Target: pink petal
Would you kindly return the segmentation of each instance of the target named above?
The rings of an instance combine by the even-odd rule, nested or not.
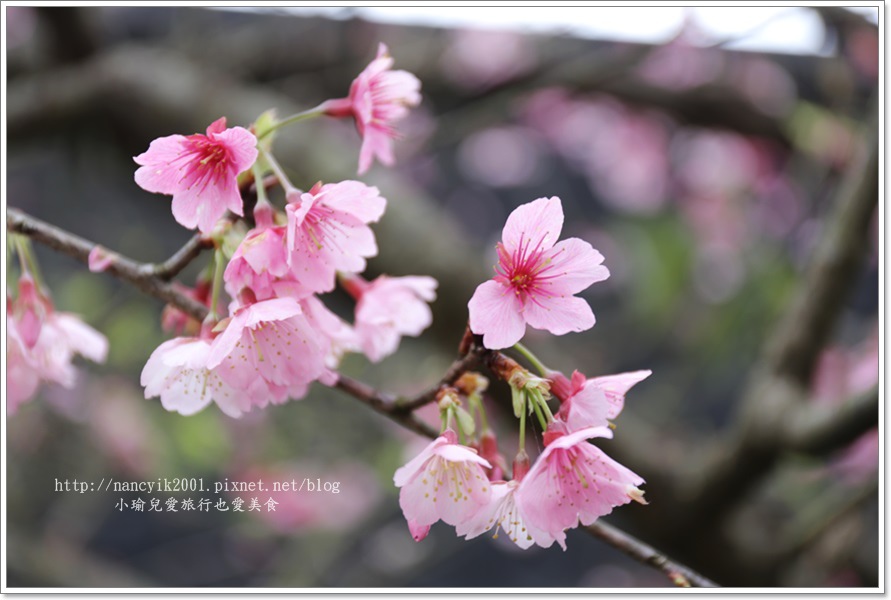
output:
[[[418,455],[403,466],[396,470],[394,477],[394,485],[397,487],[404,487],[416,474],[422,470],[426,462],[433,457],[436,449],[444,444],[449,443],[446,437],[441,435],[425,447]]]
[[[469,311],[470,328],[475,334],[484,335],[484,345],[490,349],[499,349],[511,346],[520,340],[524,335],[526,326],[521,314],[522,305],[520,301],[510,288],[504,286],[494,280],[490,280],[478,286],[468,305]]]
[[[183,152],[183,144],[187,141],[185,136],[179,135],[172,135],[153,140],[146,152],[134,157],[134,161],[141,166],[135,173],[135,182],[146,191],[171,195],[179,188],[180,176],[180,169],[170,165],[181,159]]]
[[[631,387],[647,378],[652,374],[652,370],[638,370],[640,371],[629,372],[592,378],[587,383],[588,386],[595,386],[603,391],[610,405],[607,415],[608,420],[616,418],[623,408],[625,396]]]
[[[523,309],[523,316],[528,324],[534,328],[546,330],[555,335],[561,335],[571,332],[580,332],[591,328],[595,323],[595,317],[589,305],[584,299],[571,296],[569,297],[530,298],[526,303]]]
[[[387,131],[378,128],[373,125],[369,125],[365,130],[363,135],[363,139],[360,150],[358,175],[363,175],[370,169],[373,159],[377,158],[379,162],[387,166],[392,166],[395,162],[392,137]]]
[[[431,526],[427,525],[422,526],[412,521],[407,522],[409,530],[413,538],[417,542],[419,542],[426,538],[430,530]]]
[[[577,238],[569,238],[558,243],[550,250],[545,253],[543,260],[550,261],[540,274],[551,278],[542,283],[541,287],[554,295],[573,295],[587,288],[593,283],[607,279],[609,275],[608,269],[601,264],[604,260],[602,255],[587,242]]]
[[[320,195],[326,205],[338,211],[350,214],[364,223],[377,222],[384,213],[386,206],[386,200],[380,196],[378,188],[369,186],[357,181],[346,180],[336,184],[327,184],[322,187]]]
[[[230,166],[236,175],[248,170],[254,163],[258,157],[257,141],[256,137],[249,131],[242,127],[234,127],[213,135],[213,139],[218,140],[224,143],[229,154]]]
[[[520,206],[513,211],[508,218],[502,232],[502,241],[509,252],[513,252],[524,244],[531,244],[542,249],[551,248],[557,241],[561,233],[564,219],[561,201],[557,196],[550,198],[541,198],[529,203]]]
[[[96,245],[91,250],[88,257],[88,267],[91,272],[103,272],[115,261],[115,254],[100,245]]]
[[[605,393],[600,388],[589,384],[570,398],[566,423],[570,431],[574,432],[585,428],[597,426],[607,426],[613,406],[608,400]]]
[[[65,313],[57,313],[51,317],[55,324],[64,335],[69,347],[74,351],[97,364],[105,362],[108,351],[108,341],[106,337],[85,323],[76,315]]]

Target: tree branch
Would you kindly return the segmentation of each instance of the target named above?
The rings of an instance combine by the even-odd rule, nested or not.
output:
[[[146,274],[152,276],[168,281],[177,275],[189,265],[204,249],[212,246],[212,242],[199,233],[195,235],[187,241],[185,245],[176,252],[168,259],[161,263],[150,265],[146,265]]]
[[[867,154],[848,172],[839,189],[833,214],[797,296],[768,341],[760,366],[754,370],[743,398],[739,426],[729,436],[729,442],[721,445],[693,475],[689,485],[688,514],[671,524],[670,534],[678,534],[695,524],[699,528],[718,530],[716,523],[720,516],[734,509],[752,486],[771,470],[785,450],[786,420],[804,405],[814,366],[843,306],[846,294],[852,288],[865,254],[868,226],[878,201],[878,128],[873,122],[866,146]]]
[[[878,425],[879,409],[879,391],[877,386],[870,390],[854,397],[840,406],[829,407],[809,405],[803,406],[787,420],[783,437],[786,448],[811,454],[827,454],[851,443],[870,429]]]
[[[402,399],[396,402],[392,409],[397,412],[410,412],[433,401],[438,393],[443,387],[452,385],[465,373],[475,369],[484,364],[485,358],[490,351],[478,346],[473,346],[467,354],[453,362],[439,383],[426,391],[411,399]]]
[[[154,265],[140,263],[116,253],[111,253],[111,262],[105,271],[113,276],[130,283],[141,291],[171,304],[201,322],[208,314],[207,307],[193,299],[182,294],[169,283],[152,274],[154,270]],[[6,208],[7,229],[11,232],[27,236],[36,241],[87,264],[89,255],[96,244],[40,220],[14,208]]]
[[[605,541],[612,546],[639,561],[660,570],[668,576],[674,584],[680,587],[721,587],[714,582],[683,565],[673,561],[652,547],[613,526],[601,521],[597,521],[583,529],[595,537]]]

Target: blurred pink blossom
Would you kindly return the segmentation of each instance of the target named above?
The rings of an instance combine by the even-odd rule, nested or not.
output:
[[[387,46],[381,43],[376,58],[352,82],[348,98],[326,101],[322,106],[326,114],[337,117],[353,117],[362,139],[358,171],[360,175],[368,171],[375,158],[385,165],[394,164],[392,141],[397,135],[394,126],[395,122],[404,118],[408,113],[408,108],[419,104],[421,100],[420,89],[421,83],[413,74],[402,70],[391,70],[394,60],[389,54]]]
[[[457,29],[452,32],[450,43],[441,58],[442,69],[449,80],[460,86],[470,89],[486,89],[526,72],[536,64],[535,50],[528,37],[512,31],[493,29]]]
[[[229,492],[230,497],[239,497],[247,501],[255,495],[264,504],[269,497],[276,502],[274,509],[248,513],[261,519],[278,532],[288,534],[298,531],[315,529],[334,530],[347,530],[359,523],[373,511],[381,497],[381,491],[373,472],[365,465],[355,462],[324,467],[307,461],[246,469],[229,478],[233,481],[263,481],[267,491],[250,493]],[[276,483],[287,484],[287,490],[281,484],[279,492],[273,489]],[[313,484],[313,491],[309,491],[309,483]],[[336,492],[333,483],[337,483]]]
[[[427,303],[435,300],[436,280],[426,276],[414,276],[392,277],[382,275],[369,283],[359,276],[344,278],[345,289],[357,300],[355,315],[355,332],[362,350],[372,362],[377,362],[396,351],[402,336],[417,336],[432,323],[432,313]]]

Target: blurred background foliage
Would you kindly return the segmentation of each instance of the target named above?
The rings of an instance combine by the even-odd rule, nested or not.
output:
[[[148,194],[133,184],[134,157],[156,136],[201,131],[221,114],[244,126],[269,107],[283,115],[344,94],[383,40],[401,67],[420,76],[425,100],[402,125],[395,170],[376,167],[367,178],[391,203],[377,231],[381,255],[370,262],[369,274],[431,274],[441,282],[432,328],[377,367],[350,356],[342,370],[395,393],[417,392],[437,381],[453,358],[466,321],[466,304],[475,286],[489,276],[504,219],[514,207],[539,197],[560,195],[566,214],[565,236],[584,237],[603,253],[612,277],[584,292],[599,321],[590,332],[557,338],[531,331],[525,341],[550,367],[593,375],[648,368],[655,374],[630,393],[616,436],[632,438],[637,421],[651,425],[635,451],[684,468],[701,443],[720,439],[738,416],[740,392],[770,332],[781,318],[826,227],[842,179],[864,147],[875,105],[878,70],[878,27],[860,15],[829,7],[816,12],[825,30],[823,56],[729,51],[689,20],[665,43],[640,44],[499,29],[435,28],[374,23],[346,11],[331,19],[278,12],[249,13],[177,8],[7,8],[7,203],[138,260],[155,263],[174,253],[190,236],[171,219],[168,198]],[[569,534],[569,551],[533,549],[524,553],[488,535],[466,543],[441,525],[420,545],[411,540],[399,510],[392,472],[425,443],[340,393],[316,385],[307,398],[231,420],[212,407],[191,418],[169,413],[143,398],[138,376],[150,352],[166,338],[160,327],[161,303],[44,248],[36,249],[57,309],[74,312],[108,336],[111,350],[105,366],[84,365],[73,391],[48,386],[7,421],[8,583],[12,586],[663,586],[669,581],[581,532]],[[627,465],[654,482],[647,492],[651,506],[623,508],[609,519],[728,585],[875,586],[878,580],[878,435],[874,432],[830,457],[796,456],[766,476],[724,523],[746,553],[786,526],[816,532],[782,566],[769,570],[684,550],[689,541],[650,535],[655,519],[673,520],[650,467],[627,460]],[[135,494],[55,493],[54,480],[146,480],[183,476],[217,480],[319,478],[340,482],[340,495],[283,495],[276,513],[118,511],[114,504]],[[878,384],[878,229],[874,218],[866,266],[856,282],[813,381],[813,401],[831,404]],[[277,138],[277,153],[297,185],[354,178],[360,140],[351,126],[330,119],[285,129]],[[205,253],[179,278],[189,285],[212,257]],[[504,404],[506,390],[492,384],[493,411]],[[508,417],[502,443],[510,449],[515,425]],[[329,300],[344,315],[352,308],[336,293]],[[579,20],[597,19],[597,9],[579,9]],[[11,262],[6,285],[14,287],[16,268]]]

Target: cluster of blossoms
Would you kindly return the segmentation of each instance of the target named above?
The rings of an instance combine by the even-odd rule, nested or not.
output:
[[[432,524],[440,520],[455,527],[457,534],[470,539],[494,528],[496,537],[501,529],[523,550],[535,544],[546,548],[556,542],[565,550],[566,529],[593,524],[596,519],[633,500],[645,504],[640,486],[644,479],[606,455],[587,440],[612,437],[612,422],[622,410],[627,391],[652,373],[641,371],[589,378],[577,371],[569,378],[544,366],[529,350],[519,344],[527,325],[559,335],[590,328],[596,320],[587,302],[573,295],[609,276],[601,255],[585,241],[574,238],[557,242],[564,222],[559,198],[541,199],[520,207],[509,216],[497,248],[499,261],[494,279],[479,286],[469,304],[471,332],[482,336],[484,347],[494,350],[514,345],[542,372],[538,377],[500,353],[488,366],[512,389],[514,414],[519,420],[519,446],[510,478],[493,432],[488,428],[481,396],[488,383],[478,374],[466,374],[454,386],[441,389],[438,404],[444,420],[441,435],[394,474],[394,484],[400,488],[400,504],[414,540],[426,538]],[[525,445],[526,417],[535,413],[543,433],[543,450],[531,466]],[[555,417],[547,403],[554,395],[561,403]],[[474,438],[477,428],[472,413],[477,412],[482,423],[482,432]]]
[[[76,354],[97,362],[105,362],[108,346],[106,338],[73,314],[55,311],[52,302],[35,281],[23,262],[23,271],[18,283],[18,296],[14,299],[7,295],[6,337],[7,343],[7,414],[15,413],[19,405],[33,397],[37,391],[41,381],[47,381],[71,388],[75,383],[77,374],[71,362]],[[20,255],[28,253],[28,248],[23,243],[18,250]]]
[[[159,397],[163,408],[189,416],[214,403],[228,416],[237,417],[253,409],[304,397],[313,381],[335,386],[342,355],[355,351],[376,363],[397,350],[402,336],[418,336],[431,322],[437,282],[427,276],[380,276],[370,282],[361,275],[379,250],[371,225],[383,216],[387,202],[378,189],[357,181],[319,182],[303,192],[290,181],[272,153],[273,134],[284,126],[317,115],[352,118],[362,138],[358,173],[366,173],[374,159],[392,165],[396,122],[420,101],[420,82],[408,72],[391,70],[393,61],[382,44],[376,58],[354,81],[346,98],[327,100],[314,109],[278,121],[268,112],[249,128],[228,127],[224,116],[201,133],[157,138],[136,160],[135,182],[147,191],[171,195],[173,217],[215,248],[213,265],[200,276],[193,289],[175,283],[181,294],[208,308],[202,322],[169,305],[162,314],[162,326],[178,335],[156,348],[140,375],[146,398]],[[487,366],[512,389],[514,414],[519,420],[519,447],[510,469],[486,417],[483,399],[489,381],[476,372],[465,372],[453,385],[441,387],[437,399],[442,418],[441,435],[393,476],[413,538],[422,540],[436,521],[443,520],[468,539],[501,528],[519,547],[565,545],[566,530],[585,525],[633,500],[643,503],[642,478],[610,458],[588,440],[612,437],[612,421],[621,412],[627,390],[650,374],[649,370],[588,379],[577,371],[569,378],[546,367],[520,342],[528,326],[558,335],[587,330],[596,322],[589,304],[575,295],[609,276],[601,254],[580,238],[559,241],[564,219],[560,199],[541,198],[514,210],[504,226],[494,278],[480,285],[469,302],[469,329],[488,351]],[[57,313],[28,275],[24,261],[19,293],[7,312],[11,408],[33,394],[41,378],[71,386],[74,377],[70,362],[75,352],[101,362],[108,346],[101,336],[69,315]],[[352,323],[328,309],[321,297],[339,286],[356,301]],[[541,427],[543,449],[532,463],[526,451],[526,418],[534,414]],[[113,264],[116,256],[97,246],[89,257],[90,270],[101,271]],[[498,351],[513,346],[540,371],[538,377]],[[276,187],[282,191],[280,207],[269,196]],[[549,401],[559,399],[559,409],[552,412]]]
[[[379,251],[370,224],[379,221],[387,205],[377,188],[355,181],[317,183],[305,192],[292,185],[270,150],[272,134],[280,126],[314,115],[353,117],[363,138],[359,173],[367,171],[374,156],[387,165],[392,163],[393,122],[405,116],[408,107],[420,102],[418,79],[405,71],[394,71],[386,47],[381,45],[378,56],[352,84],[348,98],[326,101],[314,110],[277,122],[265,114],[250,130],[240,127],[227,128],[225,117],[208,126],[206,134],[174,135],[154,140],[147,151],[137,157],[136,183],[148,191],[171,195],[174,219],[187,228],[196,228],[215,243],[216,272],[212,282],[204,280],[186,293],[207,305],[211,311],[204,323],[196,323],[174,309],[167,309],[164,323],[176,331],[192,333],[166,341],[152,353],[140,377],[147,398],[158,396],[166,409],[190,415],[215,402],[225,414],[236,417],[254,408],[304,397],[312,381],[333,386],[341,357],[348,352],[362,352],[375,363],[396,351],[402,335],[418,335],[433,321],[428,302],[435,299],[436,280],[425,276],[362,278],[367,260]],[[347,323],[326,306],[318,295],[333,291],[338,283],[356,300],[354,324]],[[226,218],[227,212],[245,217],[243,191],[252,185],[256,193],[252,228],[246,231]],[[284,208],[279,210],[267,197],[268,175],[284,192]],[[230,299],[227,316],[218,319],[219,295],[223,286]]]

